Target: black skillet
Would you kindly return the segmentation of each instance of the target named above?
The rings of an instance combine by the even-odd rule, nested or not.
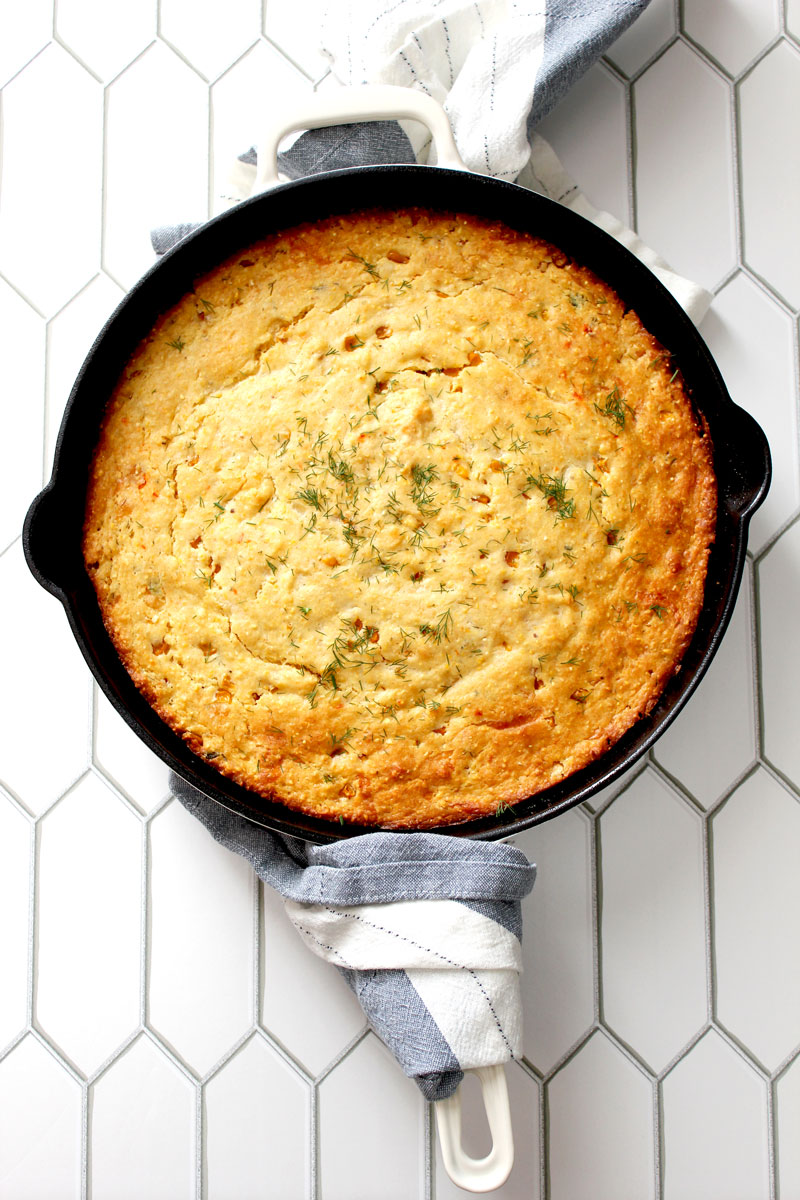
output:
[[[707,669],[729,622],[743,571],[749,519],[767,494],[771,472],[769,448],[763,431],[748,413],[733,403],[704,341],[674,298],[638,259],[595,225],[562,206],[511,183],[447,167],[394,165],[365,167],[311,176],[260,194],[209,222],[163,257],[128,294],[98,336],[74,384],[59,432],[51,481],[30,506],[23,532],[27,562],[38,582],[61,601],[81,651],[107,698],[145,743],[181,777],[220,804],[274,830],[321,843],[373,830],[300,815],[225,779],[169,729],[139,693],[121,663],[102,622],[96,596],[84,566],[81,547],[86,484],[105,404],[129,355],[160,314],[193,288],[195,280],[224,260],[278,229],[363,208],[417,206],[489,217],[547,240],[607,282],[670,353],[711,433],[719,495],[716,539],[709,560],[704,602],[697,628],[681,665],[650,714],[638,721],[615,745],[584,769],[500,814],[441,828],[440,832],[487,839],[503,838],[554,816],[604,788],[643,755],[681,710]],[[449,133],[434,127],[440,162],[459,163]],[[419,94],[408,108],[394,104],[393,115],[419,117]],[[299,118],[279,132],[313,123]],[[275,133],[268,164],[274,163]]]

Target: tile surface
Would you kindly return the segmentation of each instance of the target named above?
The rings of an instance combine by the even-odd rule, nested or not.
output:
[[[52,43],[4,89],[3,104],[3,200],[5,215],[0,231],[0,270],[46,317],[53,314],[94,275],[99,265],[99,222],[101,217],[103,112],[103,90],[86,69],[57,44]],[[68,178],[70,187],[61,186]]]
[[[82,62],[105,82],[112,79],[150,44],[157,32],[157,0],[141,0],[137,3],[114,7],[113,15],[103,0],[59,0],[55,10],[55,30],[62,42]]]
[[[555,1200],[619,1200],[620,1195],[649,1200],[654,1197],[652,1087],[649,1081],[603,1033],[597,1032],[550,1082],[549,1089],[551,1197]],[[603,1096],[613,1099],[613,1103],[600,1101]]]
[[[18,397],[18,403],[3,406],[0,445],[0,473],[3,503],[0,509],[0,550],[5,549],[18,536],[27,505],[42,482],[42,462],[41,445],[44,420],[44,376],[43,372],[45,323],[29,304],[11,287],[0,278],[0,320],[4,329],[14,328],[17,354],[3,356],[0,362],[0,385],[5,395]]]
[[[76,1200],[81,1194],[81,1089],[69,1077],[41,1043],[29,1034],[0,1064],[0,1124],[3,1134],[0,1144],[0,1178],[4,1193],[19,1200],[34,1200],[46,1196],[58,1196],[60,1200]],[[46,1156],[41,1153],[43,1143],[48,1147]]]
[[[676,42],[633,86],[636,115],[636,157],[637,221],[639,233],[648,244],[658,246],[663,257],[678,271],[710,289],[721,282],[736,262],[734,208],[731,190],[733,171],[729,87],[688,45]]]
[[[538,873],[534,891],[524,902],[525,937],[523,945],[524,971],[523,1005],[525,1057],[540,1070],[550,1070],[593,1024],[595,1009],[591,864],[592,852],[590,823],[580,811],[572,811],[558,821],[548,823],[520,836],[516,842],[529,858],[537,863]]]
[[[602,906],[602,958],[604,1018],[609,1027],[654,1069],[661,1070],[704,1024],[707,1012],[703,910],[703,864],[701,819],[673,790],[647,770],[600,817],[603,891]]]
[[[150,827],[151,857],[149,911],[151,930],[148,1005],[149,1023],[199,1075],[205,1075],[251,1026],[253,1017],[253,926],[255,915],[253,876],[244,860],[218,845],[177,801],[173,801],[155,817]],[[209,877],[215,880],[214,890],[208,887]]]
[[[202,79],[175,52],[160,41],[154,43],[109,86],[107,94],[104,256],[103,265],[118,284],[129,289],[154,261],[148,233],[153,227],[181,220],[203,220],[208,212],[208,90]]]
[[[212,1078],[205,1091],[205,1110],[209,1200],[243,1200],[250,1196],[273,1200],[305,1195],[310,1173],[310,1096],[308,1087],[294,1070],[257,1034]]]
[[[340,1066],[323,1080],[319,1089],[319,1147],[321,1191],[326,1200],[410,1200],[424,1194],[424,1176],[422,1159],[424,1103],[415,1085],[400,1074],[387,1049],[370,1033]]]
[[[782,914],[800,911],[800,879],[797,872],[796,848],[800,843],[800,803],[761,768],[739,787],[713,819],[713,845],[717,995],[717,1015],[726,1028],[772,1071],[800,1044],[800,965],[796,952],[796,931],[781,919]]]
[[[744,580],[728,630],[719,650],[692,700],[659,741],[654,750],[654,759],[680,782],[704,808],[709,808],[755,760],[756,748],[752,634],[752,615],[750,601],[750,572],[746,567]]]
[[[795,208],[791,200],[800,185],[800,152],[790,116],[800,100],[800,47],[783,41],[757,64],[740,86],[741,155],[742,159],[742,204],[744,261],[795,308],[800,304],[800,248],[796,239]],[[770,137],[762,136],[768,120]]]
[[[4,634],[0,729],[0,1194],[12,1200],[457,1200],[436,1143],[434,1115],[373,1035],[342,976],[305,949],[275,896],[168,797],[168,774],[93,685],[57,601],[39,588],[25,566],[20,535],[26,507],[48,477],[60,419],[75,375],[105,318],[151,263],[150,228],[221,211],[232,159],[261,139],[264,117],[312,91],[337,87],[320,47],[321,0],[129,0],[28,0],[0,11],[0,326],[6,336],[0,361],[0,609]],[[800,920],[800,741],[797,737],[800,568],[799,394],[800,160],[795,120],[800,94],[800,0],[651,0],[643,15],[549,114],[542,129],[589,200],[633,225],[670,264],[716,292],[701,329],[733,398],[766,429],[775,466],[772,491],[753,521],[744,584],[723,644],[694,697],[647,757],[584,805],[515,839],[539,867],[539,881],[524,906],[524,1061],[508,1069],[517,1163],[498,1196],[513,1200],[793,1200],[800,1195],[800,972],[796,947]],[[465,1142],[474,1155],[489,1147],[477,1090],[465,1089]]]
[[[664,1080],[663,1093],[665,1143],[664,1200],[684,1200],[696,1196],[708,1200],[763,1200],[770,1196],[768,1170],[767,1088],[751,1067],[715,1031],[709,1031]]]
[[[780,20],[778,5],[760,0],[731,0],[723,5],[706,3],[702,0],[685,0],[683,28],[722,68],[732,75],[737,75],[779,34]]]
[[[752,549],[759,550],[797,510],[800,499],[800,471],[798,467],[798,430],[794,397],[797,384],[796,367],[795,322],[770,293],[741,271],[720,290],[703,325],[702,332],[716,360],[733,400],[757,419],[767,435],[773,462],[773,479],[769,494],[752,521],[750,543]]]
[[[769,761],[793,781],[795,785],[800,785],[800,747],[796,734],[796,673],[800,657],[800,635],[796,621],[797,597],[800,592],[800,523],[795,522],[778,540],[759,564],[759,588],[764,619],[761,624],[761,656],[763,676],[764,750]]]
[[[57,604],[38,587],[26,568],[19,540],[0,559],[4,619],[14,631],[5,646],[5,668],[15,687],[0,689],[0,721],[3,731],[3,750],[0,780],[37,816],[56,800],[88,766],[90,753],[88,721],[90,692],[88,676],[76,645],[66,635],[65,617]],[[48,753],[41,753],[42,729],[47,731]],[[29,647],[36,645],[37,654],[33,662]]]
[[[91,1093],[91,1121],[89,1133],[92,1146],[90,1184],[92,1197],[104,1200],[140,1200],[143,1196],[168,1197],[172,1200],[187,1200],[195,1194],[195,1124],[196,1101],[194,1090],[177,1068],[171,1064],[146,1035],[142,1035],[118,1058],[93,1086]]]
[[[98,1068],[139,1024],[139,1003],[141,907],[141,824],[95,775],[87,775],[45,816],[40,827],[38,917],[38,936],[34,1009],[37,1025],[86,1076]],[[106,849],[103,855],[97,854],[95,839]]]
[[[28,936],[30,901],[31,824],[7,796],[0,795],[0,911],[4,914],[0,925],[0,959],[5,965],[5,984],[0,990],[0,1046],[6,1047],[25,1027],[27,1020],[28,982]]]

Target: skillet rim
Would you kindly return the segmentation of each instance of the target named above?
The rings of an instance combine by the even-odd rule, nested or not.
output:
[[[230,811],[273,830],[321,843],[378,831],[381,827],[346,825],[311,817],[260,797],[227,779],[192,752],[143,699],[122,665],[101,621],[95,593],[83,564],[81,541],[87,472],[106,399],[128,355],[162,312],[192,288],[194,281],[221,261],[274,231],[340,213],[390,207],[417,207],[474,213],[545,238],[607,281],[678,362],[696,411],[709,421],[718,489],[717,535],[709,560],[705,598],[697,628],[680,667],[649,714],[586,767],[500,814],[425,831],[490,840],[511,836],[577,805],[613,782],[640,759],[678,715],[706,672],[729,622],[743,572],[749,519],[768,491],[771,473],[769,448],[762,429],[746,411],[733,403],[705,342],[676,300],[638,258],[598,226],[559,204],[513,183],[446,168],[392,164],[352,168],[304,177],[242,202],[199,227],[155,263],[126,295],[98,334],[72,387],[57,440],[51,480],[30,505],[23,531],[25,557],[37,581],[61,601],[80,649],[103,692],[131,728],[181,778]],[[365,182],[384,193],[380,199],[360,193]]]

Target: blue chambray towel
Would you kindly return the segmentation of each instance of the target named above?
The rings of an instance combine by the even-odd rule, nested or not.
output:
[[[521,1055],[521,1012],[519,975],[521,968],[521,899],[533,888],[536,869],[516,847],[425,833],[374,833],[326,846],[314,846],[269,831],[233,813],[173,776],[172,791],[221,844],[247,858],[259,877],[282,895],[288,916],[309,949],[337,967],[359,999],[369,1023],[429,1100],[440,1100],[454,1093],[465,1069],[501,1063]]]

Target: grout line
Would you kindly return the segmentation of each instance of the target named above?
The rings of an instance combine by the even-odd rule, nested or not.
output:
[[[261,1018],[263,1003],[262,987],[263,967],[263,954],[264,940],[262,895],[264,886],[254,870],[253,875],[253,937],[252,960],[252,988],[251,1015],[254,1028],[258,1028]]]
[[[364,1028],[352,1038],[350,1042],[332,1059],[314,1079],[315,1086],[320,1086],[333,1071],[337,1067],[370,1035],[371,1031],[368,1025],[365,1024]]]
[[[305,1085],[309,1087],[313,1086],[315,1079],[279,1040],[274,1034],[263,1025],[258,1023],[255,1028],[255,1034],[261,1038],[265,1043],[284,1063],[294,1074],[298,1075]]]
[[[49,319],[44,311],[38,307],[24,291],[14,282],[4,272],[0,271],[0,279],[38,316],[45,322]],[[2,156],[0,156],[0,161],[2,160]]]
[[[4,91],[9,86],[49,48],[53,43],[52,32],[50,38],[36,51],[11,75],[3,82],[0,90]]]
[[[424,1200],[435,1200],[436,1167],[435,1148],[435,1139],[436,1135],[434,1110],[432,1101],[423,1103],[422,1154],[423,1180],[423,1194]]]
[[[67,54],[99,84],[103,85],[103,79],[75,49],[67,43],[58,31],[54,28],[51,43],[49,44],[57,46]]]
[[[778,1174],[779,1149],[776,1118],[777,1098],[777,1084],[771,1081],[767,1085],[766,1095],[767,1115],[767,1147],[769,1196],[770,1200],[777,1200],[779,1187]]]
[[[151,856],[151,823],[149,819],[145,819],[142,824],[141,841],[140,944],[140,984],[139,1007],[140,1021],[143,1028],[148,1024],[148,1002],[150,975],[150,878]]]
[[[676,793],[680,799],[693,812],[702,818],[708,810],[706,806],[691,792],[686,784],[659,761],[654,754],[649,765],[652,772],[666,788]]]
[[[321,1200],[319,1128],[319,1087],[315,1083],[310,1090],[309,1099],[308,1154],[309,1175],[308,1176],[310,1200]]]
[[[196,1086],[195,1097],[195,1121],[194,1125],[195,1141],[195,1192],[197,1200],[203,1200],[206,1193],[204,1173],[205,1153],[204,1128],[205,1120],[205,1090],[203,1084],[199,1082]]]
[[[632,86],[639,82],[646,73],[654,66],[677,44],[682,43],[682,38],[679,32],[670,36],[668,40],[660,47],[640,66],[635,69],[630,77],[630,83]]]
[[[139,1023],[126,1037],[87,1077],[87,1087],[92,1088],[101,1080],[103,1076],[130,1048],[142,1034],[144,1027]]]
[[[761,650],[761,610],[759,594],[759,585],[755,564],[749,566],[748,593],[751,670],[751,697],[753,706],[752,723],[754,734],[754,747],[757,759],[762,762],[764,753],[763,725],[764,721],[763,668]]]
[[[81,1194],[82,1200],[87,1200],[89,1193],[90,1136],[90,1103],[89,1086],[87,1082],[82,1086],[81,1105]]]
[[[626,166],[626,182],[627,224],[630,229],[635,229],[637,217],[636,171],[637,167],[637,152],[635,122],[635,105],[632,84],[627,79],[624,84],[625,110]]]
[[[732,153],[732,179],[734,206],[734,229],[738,263],[743,264],[746,259],[743,207],[744,188],[743,179],[742,135],[739,84],[735,82],[730,90],[730,110]]]
[[[655,1200],[663,1200],[664,1195],[666,1167],[665,1136],[663,1093],[663,1082],[658,1078],[653,1085],[654,1141],[654,1172]]]
[[[711,1023],[715,1020],[717,989],[716,952],[716,914],[715,905],[713,847],[713,832],[710,815],[706,815],[703,821],[702,835],[703,861],[704,915],[707,1020]]]
[[[589,835],[592,944],[593,1000],[595,1026],[604,1023],[602,941],[602,848],[600,826],[600,816],[590,819]]]
[[[547,1083],[543,1082],[540,1087],[540,1105],[539,1124],[540,1146],[540,1178],[541,1200],[550,1200],[552,1191],[550,1142],[550,1110],[549,1087]]]
[[[26,1024],[28,1029],[33,1028],[35,997],[36,975],[36,963],[38,951],[38,902],[39,846],[40,839],[38,818],[31,822],[30,834],[29,857],[28,927],[28,950],[26,996]]]

